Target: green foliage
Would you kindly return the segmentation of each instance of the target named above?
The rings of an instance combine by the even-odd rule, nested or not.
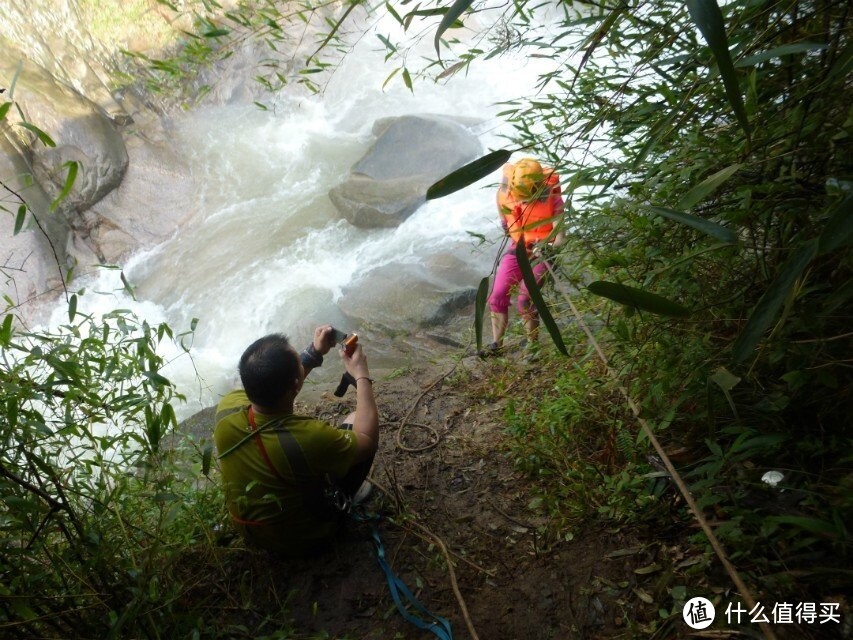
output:
[[[175,30],[176,42],[156,56],[128,50],[122,52],[132,64],[134,72],[125,78],[128,83],[142,81],[148,91],[168,99],[179,99],[191,105],[211,90],[211,85],[198,85],[199,72],[209,70],[250,43],[268,52],[258,65],[253,80],[271,94],[289,86],[301,86],[313,93],[319,92],[341,55],[350,49],[343,27],[357,8],[371,10],[370,4],[357,0],[342,5],[324,0],[300,0],[293,2],[274,0],[251,0],[225,5],[207,0],[189,0],[179,3],[157,0],[159,4],[167,7],[171,23],[183,25]],[[404,82],[411,89],[413,79],[403,63],[400,68]],[[269,108],[262,102],[255,102],[260,109]]]
[[[451,27],[455,22],[459,18],[472,6],[474,0],[456,0],[450,8],[444,15],[441,22],[436,30],[434,38],[434,45],[436,53],[440,58],[440,50],[439,50],[441,38],[445,31]]]
[[[657,423],[666,446],[683,451],[693,489],[704,508],[714,508],[723,538],[735,550],[738,567],[766,583],[797,569],[818,583],[815,561],[834,566],[849,554],[850,499],[844,497],[851,481],[849,417],[851,410],[850,340],[852,152],[849,77],[853,56],[847,5],[839,0],[819,3],[693,0],[684,5],[639,0],[626,7],[603,5],[581,10],[513,4],[495,24],[487,47],[448,42],[441,54],[448,68],[515,50],[554,63],[540,78],[536,95],[507,100],[502,115],[517,127],[511,144],[530,150],[566,178],[562,191],[572,199],[563,227],[570,237],[555,263],[586,271],[584,284],[627,307],[599,309],[612,366],[648,418]],[[603,504],[579,478],[584,464],[566,459],[568,436],[544,437],[553,421],[546,409],[525,406],[511,411],[519,464],[535,473],[559,475],[542,498],[558,512],[571,486],[571,504]],[[666,302],[674,301],[691,316],[676,323],[637,310],[660,312]],[[787,469],[784,494],[760,482],[764,470]],[[566,411],[608,425],[588,401]],[[589,434],[571,417],[563,419],[573,436],[587,442]],[[584,393],[578,379],[555,404]]]
[[[744,131],[748,138],[750,131],[749,121],[744,107],[743,100],[731,57],[722,13],[715,0],[687,0],[687,4],[692,20],[698,27],[713,53],[724,84],[727,97]]]
[[[516,244],[515,255],[525,284],[541,320],[552,339],[558,351],[564,355],[568,354],[560,332],[545,302],[540,288],[530,263],[524,243]]]
[[[712,222],[700,217],[669,209],[662,207],[648,207],[648,210],[661,216],[680,223],[694,228],[727,244],[734,244],[738,241],[734,232],[723,226]]]
[[[551,368],[553,379],[539,379],[536,384],[549,391],[542,396],[509,403],[506,413],[510,451],[517,465],[540,482],[541,492],[536,501],[554,518],[556,531],[570,530],[597,516],[613,522],[626,523],[642,522],[654,516],[660,506],[661,486],[643,459],[644,446],[640,445],[610,380],[604,370],[590,363],[582,365],[561,361]]]
[[[510,158],[511,152],[507,150],[496,150],[467,164],[437,181],[427,189],[426,200],[441,198],[462,189],[491,174],[496,170],[502,167]]]
[[[193,623],[180,599],[188,587],[174,563],[192,549],[210,544],[213,523],[222,521],[222,501],[216,483],[198,479],[202,458],[194,446],[173,433],[177,425],[173,404],[183,398],[160,372],[164,363],[158,347],[174,337],[168,325],[150,326],[127,311],[116,310],[99,319],[79,312],[75,294],[69,304],[69,323],[54,330],[26,331],[16,328],[11,313],[3,319],[0,400],[0,488],[6,508],[0,522],[0,572],[4,577],[0,605],[0,625],[30,636],[96,637],[159,637],[163,627],[180,632],[182,627]]]
[[[689,316],[689,310],[677,303],[652,293],[637,288],[606,281],[594,281],[587,286],[588,290],[597,295],[608,298],[635,310],[643,310],[660,315],[679,318]]]

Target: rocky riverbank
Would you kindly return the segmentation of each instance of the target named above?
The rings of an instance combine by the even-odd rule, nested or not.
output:
[[[117,63],[110,63],[106,49],[93,41],[88,44],[68,31],[31,55],[37,43],[23,24],[0,33],[4,50],[11,53],[0,62],[0,85],[14,87],[15,109],[10,109],[1,129],[0,179],[12,195],[9,210],[14,214],[22,199],[30,209],[22,229],[15,235],[16,215],[4,216],[0,222],[0,258],[8,276],[0,286],[22,317],[32,319],[61,292],[62,281],[89,273],[98,265],[122,264],[131,254],[154,247],[189,228],[204,208],[196,196],[202,189],[174,132],[186,111],[142,89],[138,83],[113,92],[106,90]],[[329,197],[344,218],[360,228],[397,226],[423,204],[427,185],[482,153],[474,122],[434,114],[377,120],[371,146],[342,184],[328,184]],[[476,285],[483,273],[457,257],[470,248],[450,243],[425,264],[391,264],[366,272],[343,292],[340,310],[358,326],[365,324],[392,331],[444,324],[472,303]],[[265,89],[253,81],[253,70],[266,53],[249,42],[193,80],[201,96],[198,106],[252,103]],[[62,191],[71,161],[79,168],[74,186],[60,203],[53,202]],[[57,62],[90,53],[95,62],[77,67]],[[22,122],[34,123],[55,145],[50,147]],[[38,2],[31,17],[19,10],[16,19],[37,22]],[[210,82],[213,90],[201,91]]]

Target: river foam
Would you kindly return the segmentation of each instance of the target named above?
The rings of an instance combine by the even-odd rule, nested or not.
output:
[[[194,317],[199,319],[190,359],[176,347],[164,372],[189,399],[179,413],[184,416],[212,403],[235,383],[234,371],[240,353],[251,340],[271,331],[287,331],[299,345],[309,340],[313,327],[329,321],[352,331],[335,303],[358,275],[396,261],[416,263],[452,244],[465,243],[471,248],[458,256],[486,276],[494,257],[494,246],[477,247],[471,233],[497,239],[500,235],[492,191],[497,175],[441,200],[429,202],[395,229],[357,229],[340,219],[326,193],[341,181],[372,141],[371,130],[375,119],[412,113],[442,113],[479,120],[484,148],[502,148],[509,127],[496,118],[496,103],[526,90],[519,78],[528,78],[531,93],[537,74],[534,60],[504,57],[482,62],[440,84],[416,80],[413,93],[399,80],[381,88],[390,68],[383,65],[383,51],[375,35],[361,39],[330,79],[323,93],[315,96],[280,94],[273,99],[274,109],[264,112],[253,105],[232,104],[193,110],[176,122],[177,145],[186,150],[197,185],[197,215],[174,237],[148,251],[132,256],[123,271],[136,290],[135,300],[127,294],[117,271],[104,270],[84,284],[88,293],[80,299],[80,311],[100,314],[116,307],[129,308],[152,324],[166,320],[178,332],[186,329]],[[66,321],[65,305],[54,312],[51,325]],[[513,95],[507,95],[507,77],[512,77]]]

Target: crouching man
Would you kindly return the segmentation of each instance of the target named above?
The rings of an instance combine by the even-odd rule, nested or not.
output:
[[[218,405],[214,435],[229,513],[248,544],[291,557],[311,555],[327,547],[343,522],[342,512],[337,507],[370,489],[365,481],[378,446],[378,413],[366,358],[359,344],[350,355],[340,352],[346,371],[356,380],[356,408],[338,428],[316,418],[294,414],[294,402],[310,370],[321,365],[334,343],[332,326],[326,325],[315,329],[312,343],[300,355],[283,334],[271,334],[251,343],[240,359],[239,372],[243,387],[226,395]]]

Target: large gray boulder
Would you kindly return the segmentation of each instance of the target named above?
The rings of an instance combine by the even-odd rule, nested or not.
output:
[[[56,143],[54,147],[46,146],[26,129],[17,124],[21,120],[16,109],[11,109],[6,118],[5,135],[28,155],[33,177],[52,198],[58,195],[64,183],[67,170],[62,165],[71,160],[79,162],[79,171],[73,190],[62,206],[62,211],[79,211],[91,207],[120,183],[128,166],[128,157],[122,137],[109,118],[100,107],[70,87],[58,81],[46,71],[16,52],[9,42],[0,37],[0,46],[7,55],[0,56],[0,86],[9,87],[13,78],[18,74],[14,89],[14,99],[23,112],[26,120],[45,132]]]
[[[355,226],[371,228],[396,226],[410,216],[424,202],[427,188],[437,180],[481,155],[482,147],[477,137],[463,121],[440,115],[408,115],[400,117],[379,119],[374,125],[373,130],[376,140],[364,157],[353,166],[347,181],[329,191],[329,197],[343,217]]]
[[[57,283],[43,277],[58,275],[57,259],[63,269],[74,264],[77,274],[83,274],[94,264],[117,263],[139,249],[149,248],[172,236],[195,212],[195,185],[187,164],[174,144],[167,120],[151,112],[137,114],[135,125],[126,140],[101,107],[23,56],[0,35],[0,47],[8,47],[9,56],[0,57],[0,86],[9,86],[15,76],[14,99],[24,113],[25,120],[46,132],[57,146],[48,148],[23,126],[17,108],[10,109],[1,131],[0,174],[6,184],[33,185],[22,193],[48,234],[26,230],[12,239],[10,232],[0,236],[0,258],[16,262],[27,248],[27,275],[17,270],[18,287],[30,296],[55,287]],[[67,170],[62,165],[72,159],[80,164],[74,187],[55,213],[49,211],[49,203],[62,189]],[[9,294],[9,284],[2,291]]]
[[[81,264],[101,263],[111,264],[120,262],[136,251],[153,247],[173,236],[197,211],[197,186],[186,161],[170,141],[169,122],[152,117],[145,127],[145,135],[135,135],[127,138],[126,146],[131,161],[123,182],[97,203],[71,220],[73,232],[69,253]]]
[[[11,88],[14,80],[14,105],[0,124],[0,180],[15,193],[6,200],[5,208],[13,215],[6,214],[0,229],[0,263],[3,267],[1,292],[18,305],[31,304],[43,295],[54,295],[60,291],[63,275],[74,263],[66,251],[73,238],[72,228],[79,214],[98,202],[121,182],[128,165],[128,157],[123,140],[101,108],[70,87],[56,80],[46,71],[23,56],[7,41],[0,37],[0,46],[6,55],[0,57],[0,86]],[[78,163],[78,173],[72,190],[55,211],[51,211],[51,203],[63,189],[68,169],[63,165],[72,160]],[[19,200],[26,202],[28,209],[25,225],[17,235],[12,234]],[[28,122],[49,136],[56,146],[49,146],[27,126]],[[27,314],[26,305],[18,308]]]
[[[0,306],[1,311],[10,302],[21,313],[29,317],[41,301],[41,295],[56,295],[61,289],[62,271],[67,266],[64,249],[69,230],[64,218],[49,214],[50,199],[39,184],[27,179],[29,167],[25,159],[6,137],[0,134],[0,181],[4,187],[2,207],[7,211],[0,210],[0,296],[4,301]],[[21,200],[27,203],[28,211],[23,225],[16,235],[14,231]]]
[[[339,308],[356,326],[365,325],[390,330],[398,330],[402,327],[429,327],[443,324],[474,302],[477,286],[483,274],[479,265],[471,265],[453,253],[456,248],[461,256],[466,247],[450,247],[448,252],[431,256],[418,263],[394,262],[372,270],[346,288],[337,303]]]

